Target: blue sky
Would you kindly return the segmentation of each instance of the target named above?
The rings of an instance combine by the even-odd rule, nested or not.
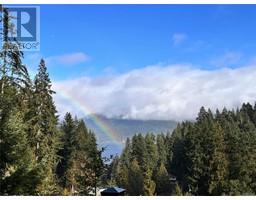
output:
[[[234,109],[244,102],[254,103],[256,99],[255,77],[256,73],[256,5],[41,5],[41,48],[40,52],[25,53],[25,62],[29,67],[31,74],[35,73],[40,57],[45,58],[53,84],[53,88],[57,93],[55,100],[59,112],[62,116],[67,112],[71,112],[79,117],[92,113],[97,113],[113,117],[144,119],[169,119],[178,120],[195,119],[197,113],[202,105],[213,110],[223,108]],[[70,98],[62,97],[65,92]]]
[[[210,69],[214,69],[222,67],[228,67],[235,68],[255,61],[256,52],[256,6],[248,5],[41,5],[41,50],[38,57],[51,58],[52,63],[49,63],[49,70],[51,75],[54,80],[62,80],[83,75],[92,76],[96,76],[108,74],[124,73],[136,68],[142,68],[149,65],[162,64],[192,64],[201,68]],[[63,56],[70,56],[73,58],[67,65],[62,62],[55,62]],[[30,65],[36,65],[35,58],[38,58],[32,54],[26,62]]]

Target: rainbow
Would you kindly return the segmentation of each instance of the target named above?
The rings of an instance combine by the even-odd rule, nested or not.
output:
[[[84,98],[83,100],[77,97],[70,95],[70,92],[66,91],[63,87],[58,86],[57,94],[59,95],[70,103],[81,111],[85,116],[89,114],[90,114],[91,118],[93,121],[104,134],[108,136],[115,144],[122,145],[122,141],[120,139],[120,135],[110,126],[101,118],[92,111],[89,106],[86,106]]]

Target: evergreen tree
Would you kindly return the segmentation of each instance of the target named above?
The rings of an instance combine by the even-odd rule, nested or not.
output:
[[[228,172],[228,162],[226,154],[226,147],[224,141],[224,132],[223,130],[218,123],[216,123],[213,128],[213,134],[211,137],[213,141],[212,142],[212,150],[209,165],[210,170],[209,191],[208,189],[209,194],[216,195],[221,195],[225,193],[225,182],[227,178]]]
[[[24,123],[22,113],[15,109],[10,110],[12,111],[1,110],[0,133],[1,133],[0,142],[0,155],[1,159],[0,164],[0,173],[1,177],[0,182],[0,195],[33,195],[37,194],[34,186],[38,184],[41,177],[39,176],[38,171],[35,164],[35,159],[32,153],[29,148],[27,135],[25,131],[27,126]],[[0,107],[3,108],[0,102]]]
[[[161,135],[155,140],[153,135],[148,133],[145,137],[140,134],[133,137],[131,144],[127,144],[121,156],[117,166],[122,178],[121,185],[127,188],[128,194],[139,195],[139,194],[150,195],[154,194],[155,189],[156,195],[164,195],[168,194],[181,195],[241,195],[245,194],[250,195],[255,194],[256,184],[256,147],[256,135],[255,118],[256,108],[248,104],[244,104],[240,109],[228,111],[225,107],[222,112],[217,110],[215,115],[209,110],[207,111],[202,107],[195,122],[183,122],[179,124],[172,134],[169,134],[165,137]],[[174,187],[173,183],[174,179],[173,174],[177,179],[176,186]],[[152,177],[152,170],[155,172]],[[140,183],[143,179],[143,184]],[[134,191],[135,186],[137,190]]]
[[[36,158],[39,165],[43,173],[44,177],[38,189],[39,194],[44,195],[58,194],[58,189],[57,185],[55,172],[58,160],[57,155],[60,145],[59,136],[60,138],[60,133],[57,128],[58,120],[56,114],[57,112],[53,100],[52,96],[54,93],[51,89],[51,83],[44,60],[42,59],[39,66],[38,73],[35,78],[35,93],[34,95],[36,107],[36,113],[34,121],[34,125],[33,129],[35,132],[33,137],[30,142],[32,147],[35,151]]]
[[[193,129],[193,125],[189,122],[185,122],[187,123],[178,124],[176,129],[173,132],[172,136],[170,140],[172,141],[171,151],[172,155],[171,160],[168,162],[172,162],[167,166],[170,166],[168,171],[177,177],[177,179],[181,182],[180,187],[185,190],[188,190],[188,183],[186,177],[188,173],[188,168],[190,164],[188,159],[186,157],[186,152],[190,152],[190,148],[192,148],[193,147],[191,141],[192,143],[193,139],[189,139],[187,138],[192,137],[196,136],[192,133],[191,133]]]
[[[137,163],[138,161],[139,166],[144,166],[145,159],[149,158],[146,155],[147,152],[146,145],[144,137],[140,134],[137,135],[135,135],[132,139],[131,153],[132,159],[136,159]]]
[[[66,188],[68,183],[67,184],[67,180],[65,174],[67,171],[68,167],[68,163],[71,157],[71,153],[74,147],[74,138],[76,129],[76,125],[75,122],[70,113],[66,113],[66,114],[60,128],[61,128],[62,135],[61,136],[61,142],[62,148],[58,151],[58,155],[60,158],[60,160],[57,166],[57,172],[56,170],[57,175],[60,180],[62,187]]]
[[[156,187],[156,193],[158,196],[165,195],[163,196],[170,195],[171,193],[171,191],[172,187],[170,182],[170,178],[168,173],[166,169],[164,164],[162,163],[161,163],[157,170],[155,177]]]
[[[182,190],[178,184],[176,184],[174,190],[173,194],[171,195],[178,196],[182,196],[183,194],[182,195]]]
[[[128,193],[130,194],[129,189],[130,188],[131,188],[129,184],[130,184],[129,179],[129,168],[125,165],[119,163],[117,167],[117,176],[116,176],[114,181],[116,182],[119,187],[126,188]]]
[[[62,152],[64,156],[62,160],[65,162],[59,164],[59,168],[63,170],[64,174],[65,185],[64,185],[66,193],[72,195],[88,195],[92,190],[96,195],[96,189],[99,179],[102,174],[104,165],[101,156],[102,151],[98,151],[96,140],[94,134],[87,129],[85,125],[83,120],[75,121],[72,120],[72,116],[67,112],[63,125],[66,135],[66,146],[64,143],[64,148]]]
[[[0,159],[0,193],[3,195],[20,195],[24,194],[28,195],[32,194],[36,194],[35,186],[37,185],[40,178],[38,171],[40,171],[35,164],[35,158],[29,147],[28,137],[29,137],[26,131],[28,127],[26,121],[25,114],[27,95],[28,84],[30,81],[26,68],[22,63],[23,53],[17,48],[18,44],[16,40],[10,42],[8,35],[13,27],[10,21],[11,16],[5,7],[3,10],[3,31],[4,45],[0,52]]]
[[[106,168],[105,177],[103,174],[102,181],[103,185],[114,186],[112,185],[117,185],[116,179],[117,180],[119,175],[118,174],[119,162],[120,160],[118,155],[117,155],[113,157],[110,164],[106,166]]]
[[[3,41],[3,47],[0,54],[0,64],[1,82],[1,87],[0,89],[2,94],[4,94],[5,85],[9,83],[14,86],[17,90],[16,92],[20,92],[20,90],[24,89],[24,85],[25,85],[30,81],[28,73],[26,66],[22,65],[23,52],[19,50],[19,43],[16,39],[13,34],[15,28],[16,28],[14,24],[11,23],[11,18],[14,16],[10,16],[10,14],[7,8],[3,8],[0,12],[1,13],[3,17],[1,19],[0,23],[3,23],[3,35],[2,33]],[[9,36],[12,35],[14,39],[10,41]]]
[[[115,182],[116,182],[118,186],[125,188],[129,188],[129,178],[128,180],[129,174],[129,168],[131,164],[131,145],[130,140],[131,139],[127,138],[125,146],[123,151],[120,157],[117,167],[116,171],[117,175],[115,178]]]
[[[166,144],[165,140],[167,140],[164,135],[165,134],[160,134],[155,137],[157,137],[156,140],[158,159],[158,164],[164,163],[162,164],[167,164],[168,150],[168,146]]]
[[[152,179],[152,172],[149,168],[145,171],[144,175],[143,184],[143,195],[148,196],[153,196],[155,192],[155,189],[156,185],[154,181]]]
[[[144,171],[148,170],[148,168],[152,171],[154,170],[157,164],[158,160],[158,155],[157,148],[155,140],[155,135],[151,134],[146,134],[145,139],[144,137],[145,144],[144,157],[144,161],[142,166]]]
[[[77,127],[75,130],[72,143],[72,148],[70,157],[68,161],[68,167],[66,172],[67,180],[67,185],[70,189],[71,194],[75,194],[84,195],[88,194],[92,189],[94,181],[92,177],[93,175],[93,169],[89,168],[90,162],[91,162],[90,158],[88,154],[88,139],[89,141],[88,131],[83,121],[81,120],[77,123]]]
[[[93,183],[94,193],[96,196],[96,190],[100,181],[101,175],[102,177],[103,170],[105,167],[105,166],[102,159],[102,153],[104,152],[104,148],[98,149],[95,134],[91,131],[89,131],[89,142],[87,147],[89,154],[89,159],[90,157],[88,169],[92,169],[93,174],[91,176],[93,179]]]
[[[138,196],[143,194],[143,174],[141,170],[138,162],[137,162],[135,158],[131,163],[129,170],[128,179],[128,186],[130,186],[126,189],[128,189],[128,194],[134,196]]]

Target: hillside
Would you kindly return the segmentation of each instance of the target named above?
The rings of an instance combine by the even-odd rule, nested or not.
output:
[[[97,115],[95,121],[95,116],[87,116],[84,120],[88,128],[94,131],[96,135],[98,142],[101,146],[107,147],[106,153],[107,155],[112,154],[119,154],[121,151],[126,138],[130,138],[136,134],[136,133],[140,133],[144,135],[147,133],[152,132],[157,134],[162,133],[171,132],[175,128],[177,124],[175,121],[163,120],[138,120],[132,119],[110,118],[101,115]]]

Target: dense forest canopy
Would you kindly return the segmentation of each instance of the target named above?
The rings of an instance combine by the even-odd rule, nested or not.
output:
[[[109,171],[109,178],[113,183],[128,189],[128,194],[133,195],[235,195],[256,195],[256,104],[253,106],[248,103],[243,105],[240,109],[230,111],[226,110],[213,112],[202,107],[195,122],[184,122],[179,124],[172,134],[162,135],[147,134],[146,136],[138,134],[127,140],[125,148],[120,157],[115,158]]]
[[[18,45],[18,43],[10,42],[7,36],[11,28],[10,17],[7,9],[3,9],[4,15],[3,21],[4,29],[2,36],[5,42],[0,54],[0,165],[0,195],[87,195],[96,194],[98,188],[104,188],[108,186],[117,186],[125,188],[128,195],[256,195],[256,105],[246,103],[236,110],[229,111],[225,109],[213,112],[202,107],[195,122],[181,122],[172,133],[159,134],[149,133],[145,135],[137,134],[127,140],[121,155],[113,158],[109,163],[102,156],[103,149],[98,148],[95,134],[87,128],[83,120],[78,119],[67,112],[62,122],[59,122],[57,111],[54,103],[52,87],[45,61],[41,59],[36,76],[32,81],[26,67],[22,62],[23,53],[16,48],[8,49],[9,45]]]

